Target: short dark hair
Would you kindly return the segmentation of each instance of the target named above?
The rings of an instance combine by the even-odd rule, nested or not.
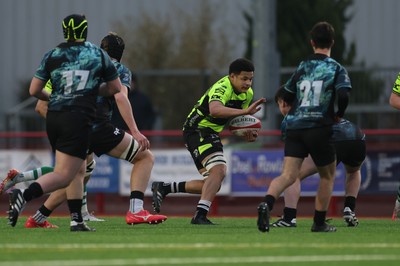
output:
[[[331,48],[333,44],[335,32],[333,26],[327,22],[318,22],[318,23],[314,25],[310,33],[311,40],[313,40],[317,48]]]
[[[290,105],[294,104],[293,103],[294,98],[293,95],[292,95],[286,91],[284,85],[281,85],[275,94],[275,95],[274,99],[277,104],[279,100],[283,100],[286,103]]]
[[[100,47],[108,53],[110,57],[115,59],[119,62],[121,59],[125,48],[125,44],[122,38],[115,33],[114,32],[110,32],[109,34],[102,39]]]
[[[250,72],[254,72],[254,65],[250,60],[243,58],[239,58],[232,62],[229,67],[229,74],[233,73],[236,74],[241,74],[239,73],[243,71]]]

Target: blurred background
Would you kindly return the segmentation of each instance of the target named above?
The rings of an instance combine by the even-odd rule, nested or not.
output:
[[[262,155],[270,161],[281,160],[282,154],[268,154],[282,149],[279,134],[281,116],[273,100],[276,89],[287,79],[299,62],[311,52],[308,32],[317,21],[328,21],[335,27],[336,35],[332,57],[344,65],[349,72],[353,87],[346,117],[366,130],[368,142],[368,157],[364,169],[364,187],[361,194],[366,198],[378,195],[386,207],[384,216],[392,207],[399,182],[398,172],[400,158],[397,154],[399,147],[399,114],[387,104],[391,89],[400,69],[399,28],[396,21],[400,0],[254,0],[95,0],[0,0],[1,45],[0,54],[3,61],[0,77],[2,87],[0,91],[0,172],[4,176],[9,168],[17,167],[23,170],[51,162],[44,121],[34,111],[36,100],[28,95],[29,83],[44,53],[63,42],[61,19],[72,13],[85,14],[88,21],[88,41],[98,44],[109,31],[117,32],[125,41],[126,47],[122,62],[135,73],[134,90],[130,96],[138,124],[151,141],[153,151],[157,157],[153,180],[170,172],[169,178],[187,179],[198,177],[181,140],[180,129],[187,115],[198,98],[220,77],[227,74],[229,63],[240,56],[252,59],[256,67],[254,84],[255,98],[265,97],[271,100],[259,115],[263,125],[263,131],[257,145],[245,145],[227,133],[223,136],[227,147],[232,150],[232,163],[246,162],[256,165]],[[96,207],[104,212],[104,196],[115,195],[126,196],[126,178],[131,168],[122,162],[101,158],[99,167],[105,175],[93,178],[91,199],[96,201]],[[220,200],[228,198],[234,200],[235,196],[253,198],[264,194],[269,181],[257,185],[249,179],[259,181],[266,176],[272,177],[280,172],[263,172],[255,167],[255,172],[230,173]],[[248,191],[242,191],[234,184],[244,178]],[[180,167],[189,167],[188,172],[173,172]],[[174,161],[170,154],[176,154],[184,159]],[[171,163],[161,166],[163,156]],[[245,150],[255,151],[241,158]],[[336,194],[340,196],[343,191],[339,187]]]

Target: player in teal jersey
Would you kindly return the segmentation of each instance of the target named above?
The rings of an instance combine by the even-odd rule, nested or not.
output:
[[[399,74],[396,80],[392,89],[392,92],[390,96],[389,102],[391,106],[399,110],[400,110],[400,74]],[[397,193],[397,197],[395,201],[395,204],[393,212],[392,219],[396,221],[400,221],[400,187],[399,185]]]
[[[332,126],[333,130],[332,142],[334,143],[337,157],[337,165],[341,162],[344,164],[346,172],[345,195],[343,214],[344,220],[348,226],[356,226],[360,223],[355,215],[356,198],[357,198],[361,182],[361,173],[360,169],[366,155],[365,134],[354,124],[347,120],[343,119]],[[296,227],[297,204],[300,197],[301,188],[300,181],[309,176],[317,173],[317,169],[310,156],[303,161],[299,175],[295,182],[284,191],[284,196],[285,206],[282,218],[273,223],[272,226],[277,227]],[[280,111],[284,117],[282,124],[282,138],[284,139],[286,128],[286,116],[292,106],[283,97],[284,93],[281,87],[275,95],[275,100],[278,105]]]
[[[334,29],[328,22],[318,22],[312,29],[310,33],[312,46],[314,53],[305,60],[301,62],[284,86],[285,96],[292,105],[286,119],[286,135],[284,152],[285,156],[281,175],[276,178],[271,182],[264,200],[258,206],[257,228],[262,232],[269,232],[269,214],[273,207],[276,200],[285,189],[295,182],[304,159],[310,154],[317,167],[320,178],[320,182],[315,201],[314,223],[311,228],[311,232],[335,232],[337,228],[326,223],[326,215],[332,192],[336,167],[335,149],[330,141],[332,134],[332,124],[343,117],[348,103],[348,93],[352,87],[347,72],[340,64],[330,57],[332,47],[334,43]],[[335,114],[334,109],[336,97],[338,104],[338,110]]]
[[[127,95],[131,85],[131,71],[120,62],[125,45],[122,38],[114,33],[111,33],[102,39],[101,46],[110,56],[118,70],[119,75],[123,85],[121,93],[116,94],[111,97],[98,97],[97,101],[96,118],[93,123],[91,137],[91,141],[89,149],[88,162],[93,162],[93,152],[98,156],[104,154],[123,159],[135,165],[132,170],[131,175],[131,186],[130,205],[129,210],[126,215],[126,224],[135,224],[144,223],[157,224],[164,221],[168,218],[163,215],[153,215],[143,209],[144,192],[147,187],[154,160],[152,153],[149,149],[150,144],[146,137],[141,134],[136,125]],[[60,205],[65,199],[65,191],[61,190],[51,194],[49,198],[34,216],[30,217],[26,222],[25,227],[31,228],[49,224],[46,220],[54,209]],[[134,137],[111,124],[112,109],[115,103],[121,111],[122,115]],[[40,113],[45,116],[45,106],[38,108]]]
[[[221,185],[226,173],[226,161],[224,157],[222,144],[219,135],[230,118],[241,115],[250,114],[254,114],[259,111],[261,107],[259,105],[265,102],[265,98],[259,99],[252,103],[253,97],[253,91],[251,87],[254,74],[254,66],[252,62],[246,59],[237,59],[230,64],[229,69],[229,74],[218,81],[210,88],[205,93],[196,104],[188,116],[183,126],[183,134],[186,147],[190,153],[199,172],[205,178],[202,180],[194,180],[179,184],[180,192],[201,193],[196,212],[191,221],[192,224],[203,224],[210,225],[214,224],[207,217],[212,202]],[[162,200],[166,194],[165,192],[171,191],[171,186],[162,182],[155,182],[152,184],[153,196],[153,205],[156,212],[159,212]],[[258,135],[256,131],[248,131],[243,138],[247,141],[255,141]]]
[[[46,122],[46,128],[49,140],[55,155],[55,164],[54,171],[41,176],[37,181],[32,183],[26,190],[14,189],[10,195],[9,224],[14,227],[17,223],[18,217],[27,203],[33,199],[62,188],[66,188],[67,201],[71,216],[70,231],[95,231],[84,223],[81,212],[83,192],[83,182],[86,165],[85,161],[89,144],[89,138],[91,130],[91,124],[94,120],[96,107],[96,99],[98,95],[111,96],[120,91],[121,83],[116,69],[108,55],[100,48],[86,41],[87,33],[87,21],[84,16],[73,14],[65,18],[62,22],[64,37],[66,41],[45,54],[40,65],[32,79],[29,91],[32,96],[42,100],[49,100]],[[50,98],[43,90],[48,79],[52,81],[53,88]]]
[[[20,172],[15,169],[10,169],[6,176],[0,184],[0,194],[14,186],[16,184],[23,182],[27,182],[37,180],[41,176],[54,170],[53,167],[44,166],[36,169]],[[95,167],[96,163],[94,159],[92,161],[86,160],[86,168],[84,182],[84,188],[81,211],[82,215],[84,221],[96,221],[100,222],[105,220],[104,219],[100,219],[94,216],[92,212],[91,214],[88,209],[87,198],[87,189],[86,185]],[[44,101],[38,100],[35,110],[43,117],[45,118],[47,114],[48,105],[48,101]],[[35,227],[59,228],[46,221],[42,223],[34,223]],[[46,84],[44,91],[50,95],[52,91],[52,85],[50,79]]]

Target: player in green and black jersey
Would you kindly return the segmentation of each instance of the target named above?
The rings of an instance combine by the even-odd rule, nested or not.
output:
[[[400,110],[400,73],[394,83],[390,97],[389,102],[391,106],[399,110]],[[398,187],[397,196],[395,202],[394,210],[393,211],[392,220],[396,221],[400,221],[400,186]]]
[[[237,59],[230,64],[229,71],[229,75],[222,78],[206,91],[188,115],[183,127],[183,135],[186,147],[190,153],[199,172],[205,178],[202,180],[193,180],[188,182],[184,182],[168,184],[161,182],[155,182],[152,184],[153,196],[153,205],[156,212],[159,212],[162,200],[169,192],[177,192],[200,193],[201,197],[198,203],[196,212],[191,221],[192,224],[214,224],[206,218],[212,202],[221,185],[226,173],[226,162],[223,152],[223,147],[219,134],[224,128],[230,118],[241,115],[254,114],[259,111],[261,107],[259,105],[265,102],[265,98],[258,99],[252,104],[253,96],[253,91],[251,87],[254,74],[254,67],[253,63],[245,59]],[[248,131],[244,137],[246,141],[255,141],[258,135],[256,131]]]

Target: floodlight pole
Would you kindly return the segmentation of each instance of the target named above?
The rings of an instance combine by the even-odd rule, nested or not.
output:
[[[276,91],[279,87],[280,81],[280,60],[277,48],[277,31],[276,14],[277,10],[276,5],[276,0],[255,0],[254,21],[253,57],[252,59],[255,65],[255,76],[253,85],[254,91],[254,98],[258,99],[262,97],[266,97],[268,101],[262,113],[261,120],[263,127],[262,129],[277,129],[280,120],[277,122],[277,107],[274,101],[274,96]],[[262,141],[275,141],[277,137],[264,139]]]

